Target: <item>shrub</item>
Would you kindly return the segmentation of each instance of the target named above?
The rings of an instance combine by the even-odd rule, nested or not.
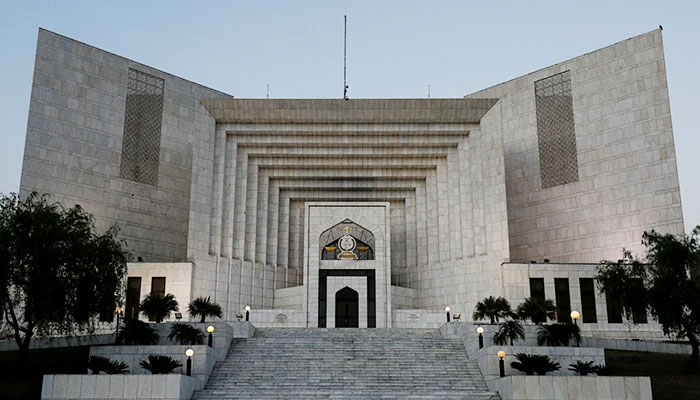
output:
[[[482,301],[477,303],[475,306],[475,310],[472,316],[474,321],[489,319],[491,324],[495,324],[500,319],[504,319],[508,317],[513,317],[515,316],[509,303],[505,298],[489,296]]]
[[[568,323],[556,323],[558,324],[543,325],[538,328],[537,333],[538,334],[537,341],[538,345],[557,346],[568,346],[572,339],[577,342],[580,341],[580,328],[576,325]]]
[[[170,294],[163,296],[157,294],[149,293],[142,301],[139,306],[142,314],[150,320],[154,320],[157,324],[169,318],[172,311],[179,311],[178,303],[175,299],[174,295]]]
[[[576,363],[570,364],[568,370],[576,373],[577,375],[584,376],[595,373],[595,367],[592,361],[584,362],[579,359]]]
[[[201,330],[189,324],[177,323],[172,326],[168,338],[172,340],[176,340],[180,342],[181,345],[200,345],[204,343],[204,339],[205,335]]]
[[[514,356],[518,361],[511,362],[511,367],[520,371],[525,372],[526,375],[533,375],[534,372],[538,375],[544,375],[548,372],[556,371],[560,369],[560,364],[551,360],[550,356],[533,354],[518,353]]]
[[[190,315],[194,317],[201,316],[200,322],[204,323],[206,317],[213,317],[222,318],[222,310],[220,305],[216,303],[211,301],[210,297],[200,297],[191,301],[188,306],[188,311]]]
[[[128,320],[122,330],[121,330],[117,339],[117,344],[134,345],[154,345],[158,343],[159,339],[159,335],[149,324],[139,320]]]
[[[517,307],[516,312],[519,317],[524,320],[531,320],[533,323],[538,324],[546,322],[547,318],[552,319],[556,318],[556,307],[552,300],[545,300],[538,298],[531,297],[526,299]]]
[[[141,360],[140,366],[144,369],[149,371],[153,374],[169,374],[175,369],[182,366],[182,364],[180,361],[176,360],[169,356],[150,354],[146,360]]]
[[[593,366],[593,368],[592,372],[598,376],[606,376],[611,375],[610,370],[606,365],[600,364],[598,364]]]
[[[509,343],[512,347],[514,340],[519,339],[525,339],[525,333],[523,328],[519,321],[511,320],[500,324],[499,329],[493,336],[493,343],[497,345],[505,345]]]
[[[124,362],[109,359],[105,357],[99,356],[90,356],[88,363],[88,367],[95,375],[103,372],[107,374],[127,374],[129,366]]]

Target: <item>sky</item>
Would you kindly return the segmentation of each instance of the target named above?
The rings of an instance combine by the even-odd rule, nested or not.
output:
[[[700,138],[696,124],[700,89],[700,1],[514,1],[220,1],[16,1],[0,0],[0,128],[0,193],[18,192],[38,29],[41,27],[241,98],[265,98],[268,84],[272,98],[342,98],[343,72],[343,15],[348,15],[348,80],[350,98],[426,98],[429,84],[432,97],[455,98],[654,29],[662,24],[673,126],[686,231],[700,224],[700,187],[698,183]]]

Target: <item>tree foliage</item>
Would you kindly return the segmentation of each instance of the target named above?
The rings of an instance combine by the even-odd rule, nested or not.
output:
[[[493,335],[493,343],[497,345],[507,345],[509,342],[512,347],[515,340],[520,339],[525,339],[525,333],[523,327],[519,321],[515,320],[509,320],[511,321],[506,321],[499,325],[499,330]]]
[[[572,340],[578,343],[581,339],[580,332],[580,328],[576,325],[568,323],[555,323],[557,324],[542,325],[538,327],[537,334],[538,335],[537,340],[538,345],[557,346],[568,346]]]
[[[475,321],[489,319],[491,324],[494,324],[501,319],[505,319],[509,317],[515,317],[510,304],[505,298],[489,296],[475,305],[475,310],[471,318]]]
[[[94,332],[99,323],[99,318],[110,320],[123,292],[126,267],[129,256],[125,249],[125,242],[117,239],[118,228],[112,227],[102,234],[97,234],[93,217],[78,205],[67,209],[57,203],[49,203],[47,195],[40,195],[35,192],[21,200],[16,194],[0,197],[0,315],[12,328],[14,338],[21,352],[26,356],[33,336],[66,335]]]
[[[178,303],[173,295],[169,293],[164,295],[165,296],[155,293],[149,293],[142,301],[139,306],[142,314],[151,320],[155,320],[156,323],[160,323],[165,319],[170,318],[171,312],[175,312],[179,311]]]
[[[201,316],[200,322],[204,324],[206,317],[213,317],[222,318],[222,310],[220,305],[214,302],[212,302],[210,297],[198,297],[190,302],[188,306],[188,312],[192,317]]]
[[[172,358],[173,357],[162,355],[158,355],[150,354],[147,359],[141,361],[140,365],[143,369],[147,370],[153,374],[169,374],[175,369],[182,366],[181,362]]]
[[[117,344],[132,345],[156,345],[159,341],[159,336],[155,329],[152,328],[148,323],[138,320],[128,320],[123,328],[119,333],[117,340]]]
[[[532,375],[535,373],[538,375],[544,375],[548,372],[553,372],[558,370],[561,368],[559,363],[552,360],[549,356],[545,355],[518,353],[514,356],[518,361],[511,362],[511,367],[515,369],[523,372],[527,375]]]
[[[90,356],[88,363],[88,368],[96,375],[102,372],[106,374],[126,374],[130,371],[128,369],[129,367],[127,363],[115,360],[110,359],[102,356]]]
[[[630,318],[636,312],[650,312],[653,318],[661,324],[664,334],[681,338],[687,338],[692,348],[690,362],[695,365],[700,357],[700,226],[697,226],[690,235],[680,235],[662,234],[652,230],[643,233],[642,242],[646,249],[646,262],[635,259],[629,251],[623,250],[623,259],[616,262],[603,261],[596,278],[602,293],[614,295],[619,301],[626,317]]]
[[[527,298],[517,307],[516,312],[519,317],[524,320],[531,320],[533,323],[538,324],[546,322],[548,318],[552,320],[556,318],[556,307],[553,301],[549,299],[545,300],[540,298],[532,297]]]
[[[204,343],[205,336],[203,331],[189,324],[180,323],[176,323],[172,325],[168,338],[177,341],[182,345],[200,345]]]

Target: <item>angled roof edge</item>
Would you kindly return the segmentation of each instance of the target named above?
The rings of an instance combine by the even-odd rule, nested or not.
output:
[[[529,75],[535,74],[541,71],[563,64],[571,62],[577,59],[606,49],[637,38],[663,31],[659,28],[658,28],[618,41],[606,46],[587,52],[571,58],[566,59],[551,65],[540,68],[504,81],[472,92],[463,96],[465,98],[472,98],[471,96],[477,95],[479,92],[483,92],[488,90],[508,83]]]
[[[210,87],[196,82],[189,79],[184,78],[143,63],[134,60],[109,51],[76,39],[63,35],[41,27],[38,27],[39,32],[43,31],[48,33],[92,48],[111,55],[145,67],[184,81],[194,84],[212,91],[220,93],[225,96],[234,97],[234,96],[216,89]]]

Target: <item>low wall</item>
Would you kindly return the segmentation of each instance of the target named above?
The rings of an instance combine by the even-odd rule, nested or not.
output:
[[[31,341],[30,348],[33,349],[38,349],[64,347],[83,346],[100,345],[114,343],[115,339],[114,334],[97,334],[95,335],[85,335],[68,337],[64,336],[51,337],[47,338],[36,338]],[[17,351],[18,349],[16,342],[13,338],[12,340],[4,340],[0,341],[0,352],[11,351]]]
[[[600,377],[580,376],[509,376],[493,380],[488,383],[490,390],[498,392],[503,400],[531,400],[580,399],[601,400],[605,399],[652,400],[651,383],[649,377],[626,377],[604,376]]]
[[[192,358],[192,377],[197,378],[201,383],[201,388],[206,382],[217,360],[223,359],[215,350],[205,345],[190,346],[186,345],[170,345],[164,346],[156,345],[154,346],[95,346],[90,348],[90,356],[102,356],[127,363],[129,367],[130,374],[151,374],[139,365],[141,361],[147,359],[147,356],[151,354],[169,356],[182,363],[182,367],[175,369],[173,373],[182,374],[186,374],[186,363],[187,357],[184,352],[189,348],[193,348],[195,354]]]
[[[510,363],[518,360],[513,356],[517,353],[548,355],[552,360],[559,363],[562,368],[558,371],[548,373],[548,375],[557,376],[573,375],[574,373],[568,370],[569,365],[579,360],[586,362],[592,361],[596,364],[601,364],[605,365],[604,349],[600,348],[574,347],[516,346],[489,346],[478,351],[475,356],[482,374],[487,381],[500,378],[499,365],[499,360],[497,356],[498,351],[503,350],[506,352],[505,363],[505,371],[507,376],[518,375],[524,375],[524,373],[511,367]]]
[[[193,393],[198,387],[199,383],[196,378],[175,374],[166,375],[43,375],[41,399],[94,399],[98,398],[121,399],[162,399],[185,400],[190,399]]]
[[[611,339],[587,337],[583,337],[581,341],[581,346],[594,347],[599,347],[609,349],[633,351],[651,352],[677,354],[689,355],[692,351],[690,344],[668,343],[657,341],[625,340],[627,339]]]
[[[256,326],[262,328],[295,328],[306,327],[306,319],[303,312],[295,309],[255,309],[250,311],[249,317],[249,321]]]
[[[444,312],[438,312],[419,309],[392,309],[392,328],[412,328],[437,329],[446,323],[446,316]]]

